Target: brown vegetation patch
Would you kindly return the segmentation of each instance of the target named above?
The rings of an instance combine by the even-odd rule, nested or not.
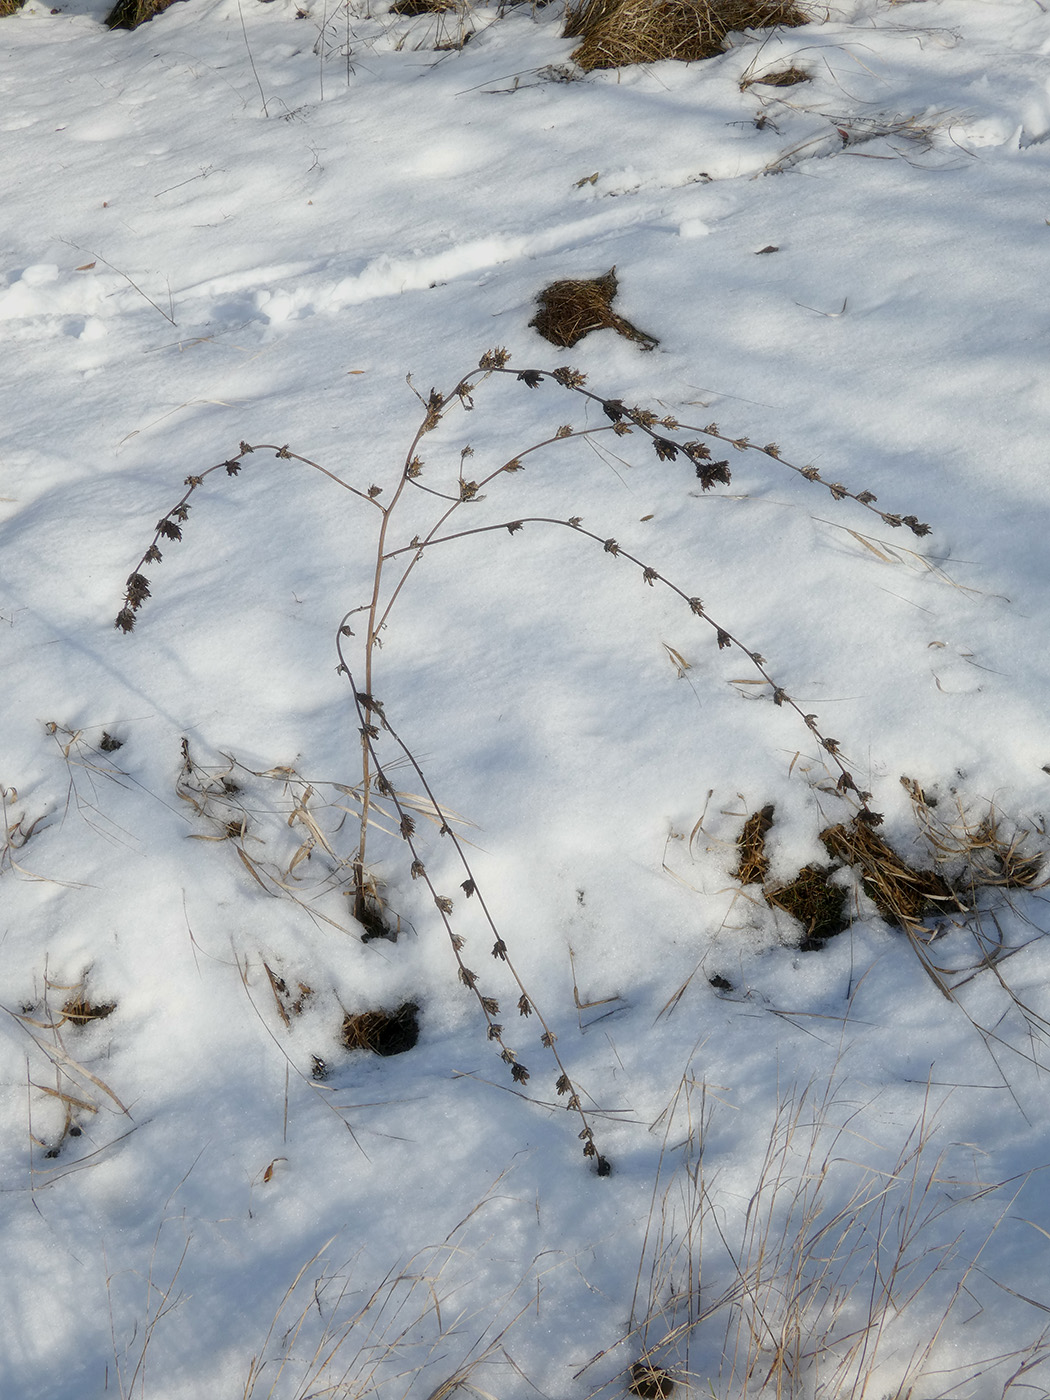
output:
[[[743,884],[764,883],[769,871],[769,861],[765,854],[765,835],[773,824],[774,806],[770,804],[752,814],[746,821],[737,843],[739,856],[738,865],[733,874]]]
[[[666,1400],[675,1387],[675,1380],[667,1370],[644,1360],[632,1364],[629,1391],[643,1400]]]
[[[104,21],[108,28],[132,30],[147,22],[168,8],[176,0],[117,0],[116,4]]]
[[[783,910],[801,923],[805,932],[799,947],[803,951],[818,951],[828,940],[848,927],[850,921],[844,913],[847,896],[847,890],[829,883],[830,870],[822,866],[810,865],[803,868],[793,881],[765,892],[764,898],[769,905]]]
[[[365,1049],[382,1056],[391,1056],[404,1053],[415,1046],[419,1037],[418,1004],[414,1002],[405,1002],[394,1012],[375,1010],[345,1016],[342,1029],[342,1043],[348,1050]]]
[[[424,14],[444,13],[457,9],[458,0],[395,0],[390,7],[390,13],[405,16],[416,16]]]
[[[811,81],[811,75],[801,68],[792,65],[782,69],[769,72],[760,77],[746,80],[741,84],[741,88],[757,85],[780,87],[787,87]]]
[[[618,282],[614,267],[604,276],[592,279],[568,279],[554,282],[540,292],[538,297],[539,311],[530,323],[549,342],[560,347],[570,348],[593,330],[608,328],[650,350],[659,343],[656,338],[641,331],[611,308],[618,289]]]
[[[117,1003],[93,1003],[81,992],[70,997],[62,1007],[62,1015],[65,1021],[77,1026],[83,1026],[97,1020],[105,1019],[115,1011]]]
[[[15,14],[24,4],[26,0],[0,0],[0,17],[3,17]]]
[[[670,59],[690,61],[712,57],[724,51],[727,33],[736,30],[779,26],[794,27],[807,23],[809,18],[794,0],[585,0],[568,8],[564,37],[581,37],[583,41],[571,57],[585,71]]]
[[[847,825],[836,825],[821,832],[821,839],[829,854],[860,870],[863,889],[889,924],[902,927],[917,924],[930,913],[961,910],[959,900],[946,882],[935,870],[916,870],[894,852],[867,824],[855,821]]]

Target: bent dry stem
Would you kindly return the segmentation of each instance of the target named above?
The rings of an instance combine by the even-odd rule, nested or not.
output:
[[[361,744],[360,814],[356,850],[352,861],[354,913],[369,938],[388,934],[366,865],[373,789],[395,808],[399,836],[409,850],[411,878],[425,883],[451,945],[460,981],[477,999],[488,1030],[516,1085],[525,1086],[531,1074],[507,1041],[498,1000],[484,992],[479,975],[463,958],[464,940],[452,926],[453,900],[433,885],[416,839],[414,817],[389,779],[389,765],[379,754],[379,741],[386,735],[418,777],[439,823],[440,834],[451,841],[464,876],[461,887],[466,898],[476,898],[493,939],[492,957],[503,964],[514,985],[519,1016],[538,1018],[541,1045],[553,1055],[558,1071],[556,1089],[579,1118],[584,1151],[602,1175],[611,1168],[598,1148],[579,1092],[561,1058],[554,1031],[525,984],[474,875],[464,849],[410,747],[393,726],[374,690],[376,650],[407,580],[433,547],[502,530],[514,536],[530,525],[561,528],[636,569],[644,585],[666,587],[714,632],[718,650],[740,650],[756,669],[774,705],[794,711],[836,772],[835,791],[854,806],[855,820],[872,828],[883,819],[870,805],[872,794],[859,790],[837,740],[824,734],[815,714],[807,713],[775,676],[766,659],[710,614],[700,598],[621,546],[616,539],[586,528],[578,515],[563,519],[539,514],[457,529],[447,528],[456,512],[477,505],[497,478],[523,470],[529,455],[568,441],[610,433],[621,439],[636,434],[649,442],[660,463],[690,462],[704,492],[732,482],[729,460],[714,460],[709,440],[758,453],[828,491],[836,501],[850,499],[895,529],[905,526],[919,538],[930,530],[914,516],[881,511],[872,492],[826,480],[814,467],[789,463],[775,442],[759,447],[745,438],[725,435],[714,422],[699,428],[587,389],[585,376],[573,368],[511,370],[506,350],[491,350],[445,395],[432,388],[425,398],[408,380],[424,411],[404,457],[395,488],[384,505],[381,485],[354,485],[322,465],[283,446],[241,442],[235,455],[185,479],[185,494],[156,524],[153,539],[127,580],[124,599],[115,626],[130,633],[152,589],[143,569],[162,560],[161,543],[181,541],[194,494],[214,472],[236,477],[251,454],[270,451],[281,461],[298,462],[320,473],[378,512],[380,517],[369,598],[343,614],[336,631],[337,669],[350,682]],[[465,475],[472,449],[464,447],[454,491],[427,484],[420,445],[455,406],[471,412],[478,387],[495,375],[510,376],[531,391],[548,383],[601,408],[605,422],[594,428],[563,425],[475,481]],[[406,540],[393,537],[398,507],[411,489],[435,497],[436,515],[429,529]],[[354,669],[347,655],[346,642],[356,636],[359,661]],[[351,619],[365,613],[361,637],[351,629]],[[388,587],[387,566],[397,575]]]

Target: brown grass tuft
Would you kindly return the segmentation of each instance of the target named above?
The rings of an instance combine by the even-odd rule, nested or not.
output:
[[[675,1380],[667,1370],[654,1364],[648,1360],[641,1360],[631,1366],[631,1380],[628,1387],[629,1391],[643,1400],[665,1400],[675,1388]]]
[[[394,0],[389,12],[403,16],[415,16],[434,13],[444,13],[454,10],[458,7],[458,0]]]
[[[568,8],[564,37],[581,37],[583,41],[571,57],[585,71],[670,59],[690,61],[712,57],[724,51],[727,33],[736,30],[779,26],[794,27],[807,23],[809,18],[795,0],[585,0]]]
[[[764,883],[769,871],[769,861],[765,854],[765,836],[773,824],[774,806],[770,804],[752,814],[746,821],[737,843],[739,856],[738,867],[732,874],[743,884]]]
[[[830,939],[848,927],[850,922],[844,911],[848,892],[843,888],[829,883],[830,870],[820,866],[808,865],[791,882],[763,892],[768,905],[783,910],[801,923],[806,932],[799,946],[802,951],[817,951]]]
[[[93,1003],[81,992],[70,997],[62,1007],[62,1015],[65,1020],[76,1026],[84,1026],[94,1021],[104,1019],[111,1015],[116,1009],[116,1003]]]
[[[0,0],[0,17],[5,17],[15,14],[24,4],[26,0]]]
[[[961,906],[958,899],[944,879],[935,870],[919,870],[912,867],[892,850],[886,842],[865,824],[853,822],[847,826],[841,824],[826,829],[821,835],[821,840],[831,855],[860,870],[863,888],[888,924],[899,927],[914,926],[930,913],[960,910]]]
[[[169,7],[176,0],[118,0],[106,18],[105,23],[108,28],[132,30],[149,21]]]
[[[608,328],[650,350],[659,343],[656,338],[641,331],[611,308],[618,289],[614,266],[605,276],[592,279],[570,279],[554,282],[540,292],[538,297],[539,311],[530,323],[546,340],[559,347],[571,347],[593,330]]]
[[[342,1029],[342,1043],[348,1050],[365,1049],[382,1056],[391,1056],[404,1053],[414,1047],[418,1040],[419,1032],[418,1014],[420,1006],[413,1002],[405,1002],[395,1011],[372,1010],[345,1016]]]
[[[742,90],[754,85],[781,87],[792,86],[811,81],[811,74],[796,66],[792,65],[781,69],[768,72],[761,77],[745,79],[741,83]]]

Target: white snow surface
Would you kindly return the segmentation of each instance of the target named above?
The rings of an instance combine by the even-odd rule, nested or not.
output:
[[[819,833],[857,813],[849,773],[895,852],[921,869],[981,827],[1040,859],[1050,796],[1050,8],[1040,0],[830,0],[806,27],[737,34],[719,58],[582,74],[558,4],[401,17],[380,4],[186,0],[134,32],[108,31],[99,0],[30,4],[0,23],[0,617],[4,829],[0,874],[0,1395],[22,1399],[368,1396],[574,1399],[624,1393],[641,1357],[668,1372],[680,1395],[1043,1397],[1048,1391],[1050,914],[1040,886],[984,888],[908,933],[883,921],[854,868],[838,871],[853,923],[818,950],[802,950],[803,927],[735,876],[744,819],[771,803],[769,887],[829,860]],[[422,550],[373,650],[374,750],[399,793],[432,792],[462,848],[417,810],[413,850],[378,813],[366,857],[397,939],[362,940],[349,897],[359,828],[365,646],[381,525],[384,601],[449,506],[438,536],[525,520]],[[616,267],[618,312],[660,342],[651,352],[606,328],[559,349],[530,325],[543,287]],[[708,444],[732,475],[705,492],[687,455],[664,461],[641,429],[615,436],[602,398],[692,426],[658,433]],[[344,1016],[418,1005],[415,1047],[388,1057],[342,1046]],[[232,459],[192,490],[181,542],[163,538],[130,634],[114,626],[128,577],[194,476]],[[498,346],[512,371],[575,368],[594,396],[497,372],[453,391]],[[460,972],[449,931],[481,994],[498,1002],[499,1041]],[[931,849],[901,776],[919,785],[942,847]],[[448,398],[438,423],[412,446],[432,387]],[[787,88],[749,82],[792,63],[810,80]],[[710,424],[784,458],[702,436]],[[425,465],[398,494],[407,453]],[[77,1003],[111,1012],[78,1025]]]

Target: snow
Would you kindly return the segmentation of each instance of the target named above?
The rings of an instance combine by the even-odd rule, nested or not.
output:
[[[908,935],[884,922],[854,872],[840,871],[855,920],[819,951],[800,951],[801,926],[734,876],[744,819],[771,803],[770,885],[828,859],[819,834],[857,811],[821,738],[833,739],[893,849],[921,870],[934,863],[901,776],[920,785],[942,837],[992,817],[1033,856],[1047,847],[1048,554],[1050,15],[1041,0],[837,0],[803,29],[741,33],[717,59],[580,74],[557,6],[466,10],[471,42],[446,51],[460,15],[400,17],[368,7],[187,0],[134,32],[106,31],[98,0],[29,4],[0,23],[0,559],[5,847],[0,861],[1,1393],[21,1398],[381,1395],[581,1398],[623,1393],[643,1355],[673,1375],[677,1394],[960,1397],[1046,1394],[1047,918],[1040,888],[987,888]],[[370,832],[367,861],[400,936],[363,942],[350,905],[363,723],[335,647],[341,620],[371,597],[379,529],[409,453],[426,459],[420,484],[454,497],[566,425],[583,433],[527,454],[436,533],[524,521],[424,549],[388,617],[370,686],[423,776],[381,727],[375,749],[400,792],[435,795],[469,862],[416,806],[415,858],[388,818]],[[558,350],[529,326],[543,286],[616,267],[617,311],[660,342],[651,353],[605,329]],[[705,493],[688,459],[660,460],[641,430],[614,437],[602,397],[724,435],[778,446],[783,459],[709,440],[733,478]],[[131,634],[113,627],[127,578],[192,476],[237,457],[194,489],[181,543],[164,539]],[[385,594],[451,502],[408,486],[387,520]],[[418,1003],[419,1044],[392,1057],[342,1048],[343,1016]],[[450,927],[529,1080],[515,1081],[461,976],[434,895],[454,901]],[[587,1159],[538,1016],[519,1017],[511,963],[551,1033],[610,1174]],[[919,536],[789,470],[788,462],[931,526]],[[365,611],[338,641],[363,691]],[[575,367],[597,399],[513,372]],[[411,448],[432,385],[453,398],[439,425]],[[780,89],[749,81],[792,62],[812,81]],[[112,1013],[79,1026],[62,1011],[80,997]],[[495,346],[510,351],[509,374],[474,369]],[[777,706],[748,649],[795,703]],[[487,908],[511,958],[494,960]],[[708,618],[742,643],[720,650]],[[452,392],[473,374],[469,412]]]

